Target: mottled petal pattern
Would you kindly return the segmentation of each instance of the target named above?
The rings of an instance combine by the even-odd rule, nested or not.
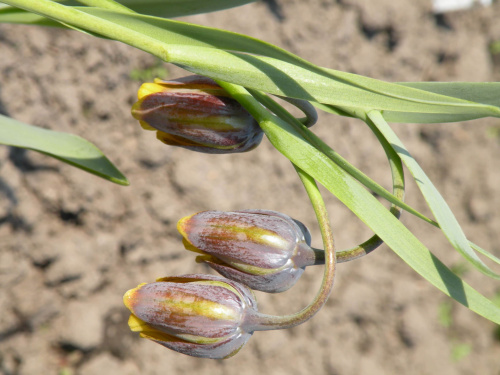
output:
[[[230,97],[227,92],[210,79],[202,76],[190,76],[171,81],[156,80],[152,83],[144,83],[138,91],[138,101],[132,106],[132,114],[145,130],[155,130],[159,140],[169,145],[177,146],[204,153],[232,153],[249,151],[257,146],[262,139],[263,133],[260,127],[250,114],[235,100]]]
[[[232,212],[210,211],[201,212],[181,219],[178,224],[178,229],[182,236],[186,249],[206,255],[197,258],[198,262],[204,262],[223,275],[234,280],[241,282],[253,289],[272,293],[284,291],[296,283],[306,266],[314,264],[314,252],[310,247],[310,234],[305,226],[284,214],[272,211],[262,210],[245,210]]]

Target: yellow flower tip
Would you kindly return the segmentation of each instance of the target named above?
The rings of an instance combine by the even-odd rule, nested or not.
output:
[[[177,229],[180,234],[185,238],[187,237],[187,230],[189,225],[188,224],[191,218],[197,214],[191,214],[193,215],[186,216],[180,219],[177,224]]]
[[[155,131],[158,130],[154,128],[147,123],[143,121],[140,121],[140,123],[141,127],[145,130],[151,131]]]
[[[133,314],[131,314],[129,318],[128,323],[130,330],[134,332],[147,332],[151,330],[151,329],[147,323],[143,321]]]
[[[137,95],[139,100],[140,100],[146,96],[168,90],[165,86],[157,83],[146,83],[142,84],[138,91]]]
[[[123,302],[127,308],[131,311],[133,311],[133,307],[135,298],[134,297],[136,290],[137,289],[130,289],[124,294],[123,298]]]
[[[183,244],[186,250],[190,251],[204,255],[208,254],[192,245],[184,236],[183,240]]]
[[[136,301],[136,293],[142,286],[147,284],[148,283],[143,283],[138,285],[138,287],[129,290],[125,293],[123,297],[123,301],[126,307],[132,312]]]

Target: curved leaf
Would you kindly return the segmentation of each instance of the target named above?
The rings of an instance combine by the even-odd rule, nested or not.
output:
[[[191,71],[244,86],[275,94],[346,107],[353,107],[364,110],[371,109],[384,110],[384,115],[416,120],[427,114],[426,120],[432,115],[451,114],[464,119],[492,116],[500,117],[500,109],[497,105],[478,103],[473,101],[377,80],[349,73],[320,68],[286,51],[264,42],[236,33],[174,21],[139,15],[118,13],[100,9],[82,9],[83,11],[128,28],[159,42],[166,48],[167,61],[178,64]]]
[[[375,127],[379,130],[394,149],[407,167],[411,173],[428,204],[441,229],[452,245],[456,249],[473,265],[480,271],[489,276],[496,279],[500,279],[500,276],[487,267],[472,249],[456,218],[442,196],[434,186],[431,181],[400,140],[385,120],[381,113],[374,110],[368,114],[369,119]]]
[[[436,257],[394,216],[373,196],[346,172],[308,142],[304,138],[296,129],[286,122],[272,115],[261,116],[259,123],[272,143],[282,154],[328,189],[369,227],[397,254],[411,267],[431,283],[443,292],[478,314],[500,325],[500,308],[470,286],[448,268]],[[252,112],[252,98],[246,90],[234,85],[224,85],[224,88],[248,110]],[[307,133],[311,131],[304,127],[303,132]]]
[[[253,38],[230,32],[154,17],[86,7],[68,7],[45,0],[38,0],[36,7],[26,0],[4,0],[5,2],[67,23],[79,28],[121,41],[151,53],[166,61],[179,65],[192,72],[274,94],[338,106],[364,113],[374,109],[382,111],[389,117],[393,116],[407,120],[417,120],[423,116],[427,118],[437,115],[453,114],[455,119],[466,119],[489,116],[500,117],[500,107],[478,103],[414,88],[380,81],[357,75],[318,67],[288,52]]]
[[[71,134],[53,131],[29,125],[5,116],[0,115],[0,144],[24,148],[38,151],[58,159],[62,161],[120,185],[129,185],[128,180],[105,156],[96,146],[82,138]]]

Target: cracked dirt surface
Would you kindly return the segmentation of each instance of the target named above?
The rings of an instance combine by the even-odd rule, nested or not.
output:
[[[246,154],[226,156],[198,154],[157,143],[152,133],[143,131],[128,112],[140,83],[130,78],[132,71],[157,65],[155,58],[124,45],[68,31],[26,26],[0,25],[0,110],[16,119],[39,126],[74,133],[94,142],[130,179],[130,187],[117,186],[37,153],[0,146],[0,375],[31,374],[181,374],[202,371],[206,374],[382,374],[500,374],[500,346],[498,327],[450,300],[420,277],[385,246],[360,261],[340,265],[333,293],[325,308],[307,324],[285,331],[256,333],[240,353],[227,361],[196,360],[167,350],[128,331],[128,312],[121,302],[124,291],[161,276],[210,271],[195,262],[193,254],[184,250],[174,224],[183,216],[207,209],[229,210],[259,208],[281,211],[303,222],[311,229],[314,245],[321,246],[314,215],[292,166],[265,139],[259,148]],[[191,17],[184,20],[240,32],[277,44],[317,64],[390,81],[448,80],[461,81],[499,81],[500,59],[489,52],[489,44],[500,39],[500,4],[434,17],[427,1],[351,0],[278,0],[257,3],[227,11]],[[394,124],[395,130],[444,195],[471,240],[500,256],[500,170],[500,119],[484,119],[465,123],[434,125]],[[386,159],[364,124],[348,119],[322,115],[314,130],[343,156],[387,187],[390,182]],[[310,268],[294,288],[280,295],[257,294],[261,311],[288,314],[305,306],[319,287],[321,273]],[[333,197],[326,198],[339,249],[364,241],[371,233]],[[439,232],[404,214],[403,221],[446,263],[457,268],[464,263]],[[468,282],[489,296],[499,295],[500,285],[468,268],[463,271]],[[410,182],[406,200],[420,210],[428,212],[416,187]],[[176,67],[167,66],[171,78],[187,74]]]

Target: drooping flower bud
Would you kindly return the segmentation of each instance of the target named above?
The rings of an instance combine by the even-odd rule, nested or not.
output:
[[[185,248],[204,255],[197,257],[197,261],[206,263],[224,276],[242,283],[253,289],[271,293],[282,292],[294,285],[303,272],[305,267],[315,264],[316,253],[310,246],[310,233],[304,225],[286,215],[274,211],[258,210],[246,210],[231,212],[207,211],[198,213],[179,220],[177,228],[183,237]]]
[[[157,283],[141,284],[137,287],[126,292],[124,296],[124,304],[132,313],[129,319],[129,326],[132,331],[140,332],[141,337],[150,339],[168,348],[181,353],[197,357],[219,359],[231,357],[246,343],[253,333],[246,330],[245,319],[247,315],[251,315],[257,311],[257,304],[252,292],[244,286],[238,283],[219,276],[201,275],[194,274],[175,277],[168,277],[157,279]]]
[[[181,147],[200,152],[216,154],[235,153],[248,151],[256,147],[261,141],[263,134],[262,130],[250,114],[235,100],[231,98],[227,92],[210,79],[202,76],[190,76],[170,81],[155,79],[155,83],[144,83],[138,91],[138,101],[132,106],[132,114],[145,130],[157,130],[157,138],[166,144]]]

